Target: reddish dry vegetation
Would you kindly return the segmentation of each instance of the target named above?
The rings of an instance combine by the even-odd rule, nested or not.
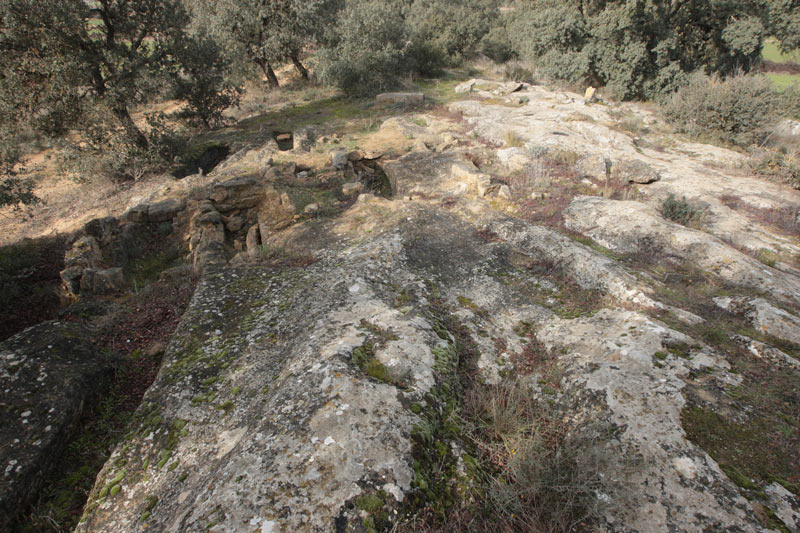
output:
[[[719,198],[727,207],[745,213],[748,217],[757,222],[776,228],[781,232],[790,236],[796,236],[800,235],[800,209],[787,207],[779,208],[761,208],[750,205],[746,203],[740,198],[734,195],[724,195]]]
[[[55,318],[63,303],[60,293],[61,280],[59,273],[64,267],[64,257],[69,241],[64,235],[54,237],[29,240],[0,248],[0,312],[3,318],[0,322],[0,342],[22,330],[46,320]]]
[[[527,342],[520,352],[512,354],[511,359],[515,373],[523,376],[538,372],[542,374],[542,379],[546,380],[546,376],[553,368],[557,358],[557,355],[555,351],[546,347],[542,342],[537,339],[535,335],[530,334]]]
[[[121,304],[121,309],[110,320],[99,339],[99,345],[123,357],[124,362],[115,384],[126,399],[119,408],[135,408],[139,404],[144,393],[154,380],[159,368],[164,347],[177,327],[190,299],[197,280],[188,270],[184,276],[175,276],[155,282],[142,292],[132,296]]]

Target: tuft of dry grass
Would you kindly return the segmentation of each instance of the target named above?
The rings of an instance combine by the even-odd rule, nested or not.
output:
[[[602,504],[596,495],[602,491],[602,471],[610,464],[610,455],[604,449],[600,438],[577,436],[597,434],[566,422],[556,415],[555,411],[535,399],[523,381],[511,378],[496,385],[472,388],[464,400],[464,411],[470,413],[470,427],[468,434],[478,450],[479,459],[487,468],[484,509],[472,522],[471,530],[566,532],[587,528],[600,515]]]

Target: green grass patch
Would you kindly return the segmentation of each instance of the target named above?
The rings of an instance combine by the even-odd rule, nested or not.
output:
[[[780,49],[777,42],[773,39],[768,39],[763,42],[762,57],[765,60],[777,63],[800,62],[800,50],[788,53],[783,53]]]
[[[800,74],[776,73],[766,73],[776,90],[782,91],[793,85],[800,85]]]

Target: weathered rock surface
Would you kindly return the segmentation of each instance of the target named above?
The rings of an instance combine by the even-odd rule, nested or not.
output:
[[[687,258],[702,268],[733,284],[769,292],[775,297],[795,304],[800,303],[800,278],[777,270],[733,248],[714,236],[663,219],[656,210],[642,203],[631,201],[618,201],[595,197],[577,197],[564,212],[566,223],[569,228],[588,235],[604,246],[619,252],[626,253],[670,253]],[[646,244],[649,250],[640,248]]]
[[[612,165],[612,176],[624,181],[641,184],[649,184],[660,180],[660,175],[649,165],[639,160],[622,160]]]
[[[219,530],[253,529],[330,531],[361,519],[346,507],[356,496],[380,489],[391,495],[389,505],[399,506],[413,486],[410,432],[420,418],[407,406],[437,401],[425,394],[440,377],[437,360],[453,341],[438,328],[430,286],[452,303],[464,294],[487,312],[458,314],[472,330],[487,330],[486,337],[517,338],[512,329],[522,321],[533,322],[543,340],[566,351],[563,401],[572,406],[572,416],[606,420],[619,428],[617,454],[629,450],[643,466],[624,481],[620,472],[607,472],[610,495],[619,483],[631,484],[647,503],[637,508],[618,508],[605,517],[609,529],[649,531],[736,527],[746,531],[759,529],[751,508],[708,456],[686,440],[680,424],[682,377],[693,370],[711,372],[735,383],[726,361],[690,338],[634,311],[604,310],[590,318],[562,319],[525,297],[533,280],[518,262],[559,259],[580,284],[604,289],[627,302],[649,302],[635,279],[601,255],[551,230],[529,226],[495,213],[472,214],[501,240],[488,245],[459,211],[449,213],[423,203],[372,199],[355,205],[341,217],[311,228],[299,224],[282,235],[283,247],[311,250],[320,260],[304,270],[279,271],[254,267],[229,268],[205,277],[175,338],[168,347],[161,373],[145,399],[131,438],[116,450],[99,478],[80,531],[197,530],[212,524]],[[690,359],[670,358],[661,368],[653,367],[654,353],[675,342],[697,346]],[[384,369],[379,378],[366,376],[355,355],[377,332],[372,355]],[[479,364],[488,379],[496,379],[498,367],[491,356]],[[101,491],[111,483],[121,487],[113,496]],[[407,190],[404,176],[396,175],[398,189]],[[396,303],[400,287],[404,296],[402,308]]]
[[[126,284],[122,268],[118,267],[107,269],[86,269],[81,277],[80,284],[81,293],[104,296],[123,294],[126,290]]]
[[[28,329],[0,344],[0,485],[0,531],[10,531],[10,522],[30,504],[58,461],[86,406],[104,392],[104,383],[112,374],[113,360],[99,352],[91,343],[91,334],[85,329],[72,323],[46,322]]]
[[[724,309],[737,313],[743,314],[757,331],[790,341],[796,344],[800,344],[800,318],[771,304],[763,298],[731,297],[719,297],[714,299],[715,303]]]
[[[415,462],[415,428],[444,406],[436,392],[450,383],[457,336],[444,325],[456,321],[476,345],[475,363],[480,380],[495,384],[517,371],[515,360],[533,337],[554,353],[554,371],[537,368],[523,380],[531,395],[574,424],[576,435],[595,440],[592,451],[612,459],[598,466],[603,485],[597,496],[607,504],[595,527],[601,531],[765,531],[764,505],[792,531],[800,513],[796,496],[774,483],[757,494],[740,488],[685,429],[683,415],[698,399],[726,407],[749,377],[731,362],[731,351],[783,376],[800,369],[796,354],[800,276],[788,263],[769,267],[728,243],[748,241],[748,249],[779,246],[788,257],[800,250],[795,239],[756,223],[740,236],[750,219],[726,206],[719,197],[736,190],[748,204],[797,205],[800,196],[721,168],[740,157],[733,152],[690,142],[657,150],[619,128],[605,106],[586,106],[580,96],[521,85],[472,80],[458,89],[483,99],[514,91],[521,107],[468,101],[450,105],[465,116],[464,123],[426,114],[388,119],[374,137],[396,149],[398,137],[411,152],[380,161],[392,187],[392,200],[365,193],[352,204],[338,194],[369,154],[392,152],[378,143],[356,153],[335,149],[322,175],[334,176],[340,215],[299,216],[280,180],[310,180],[291,166],[288,179],[253,150],[231,157],[215,174],[226,177],[192,193],[176,220],[185,220],[189,248],[203,279],[176,335],[167,346],[161,371],[137,413],[130,435],[119,445],[99,476],[78,531],[359,531],[364,525],[357,498],[383,491],[382,507],[390,517],[421,490],[425,466]],[[520,200],[518,178],[540,159],[544,153],[574,167],[556,178],[579,182],[583,195],[614,181],[646,185],[625,200],[580,196],[562,203],[563,226],[544,227],[525,221],[530,210],[551,207]],[[663,293],[654,289],[659,256],[700,269],[736,295],[714,305],[706,293],[709,313],[688,307],[703,316],[658,301]],[[665,220],[657,207],[668,194],[689,194],[692,201],[709,205],[709,222],[694,230]],[[763,335],[731,333],[722,350],[710,340],[719,336],[715,313],[749,322]],[[621,256],[647,253],[656,264],[651,271],[639,271]],[[462,434],[435,444],[455,457],[467,444]],[[736,405],[719,411],[745,425],[753,413]],[[535,199],[552,194],[546,165],[539,165],[543,185]],[[514,134],[526,147],[497,150]],[[288,260],[269,263],[270,254]]]

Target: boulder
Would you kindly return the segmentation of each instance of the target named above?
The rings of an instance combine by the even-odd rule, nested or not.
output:
[[[796,344],[800,345],[800,318],[782,309],[776,307],[763,298],[733,297],[718,297],[713,300],[718,306],[729,311],[744,315],[755,329],[760,332],[789,341]]]
[[[586,89],[584,96],[584,103],[588,105],[589,104],[594,103],[596,99],[596,88],[591,86]]]
[[[108,269],[98,269],[90,268],[85,270],[80,280],[80,292],[84,295],[109,296],[118,295],[124,293],[127,288],[122,268],[117,267]]]
[[[503,184],[498,188],[497,197],[511,202],[512,198],[511,191],[508,185]]]
[[[258,206],[264,198],[264,194],[265,186],[263,180],[255,177],[245,176],[230,179],[213,185],[213,190],[207,197],[212,203],[213,207],[220,213],[227,213],[237,210],[244,210]]]
[[[246,253],[251,257],[256,257],[260,253],[260,249],[261,243],[259,225],[255,224],[249,228],[246,238]]]
[[[258,209],[258,223],[262,240],[270,234],[281,230],[287,227],[292,223],[296,210],[287,193],[281,193],[270,186],[266,186],[263,199]]]
[[[224,244],[225,240],[225,230],[220,213],[209,204],[202,204],[190,221],[190,231],[189,248],[192,255],[192,264],[196,272],[201,273],[211,266],[226,264],[228,259]]]
[[[531,159],[526,150],[518,147],[510,147],[512,148],[501,149],[497,150],[497,156],[500,162],[508,169],[513,172],[519,171],[526,167],[531,161]]]
[[[148,204],[142,203],[129,208],[122,214],[122,219],[129,222],[138,223],[147,222]]]
[[[364,187],[362,183],[358,182],[349,182],[342,185],[342,192],[343,196],[348,197],[352,197],[358,195],[364,191]]]
[[[184,200],[180,199],[169,199],[159,202],[153,203],[148,206],[146,220],[148,222],[160,222],[171,221],[175,216],[186,208],[186,204]]]
[[[93,236],[84,236],[77,240],[72,246],[65,256],[65,266],[72,267],[76,266],[86,268],[99,266],[102,262],[102,256],[98,242]]]
[[[61,455],[76,430],[85,406],[91,405],[91,400],[103,394],[111,376],[114,361],[92,344],[90,332],[77,324],[60,322],[45,322],[21,332],[0,344],[0,477],[0,531],[10,531],[10,522],[37,498],[38,492],[58,464]]]
[[[476,80],[472,79],[467,81],[466,81],[459,84],[455,87],[454,91],[459,94],[471,93],[476,82]]]
[[[240,231],[245,225],[245,221],[243,217],[238,215],[234,215],[236,216],[223,217],[225,224],[226,229],[232,233],[236,233]]]
[[[467,188],[473,189],[481,197],[486,196],[491,187],[491,178],[489,175],[482,173],[473,165],[467,162],[457,162],[450,167],[451,171],[451,176],[456,180],[465,184]]]
[[[103,218],[93,219],[84,226],[84,232],[88,235],[94,237],[100,246],[106,246],[111,243],[116,236],[119,225],[119,220],[114,217],[105,217]]]
[[[577,161],[576,165],[576,169],[580,177],[588,177],[600,180],[604,180],[608,177],[612,164],[610,160],[604,156],[599,154],[585,156]]]
[[[74,266],[72,267],[68,267],[60,272],[60,276],[65,288],[71,295],[78,295],[80,292],[80,284],[85,268],[80,266]]]
[[[348,156],[348,152],[345,150],[340,148],[329,151],[329,155],[331,166],[336,170],[342,170],[346,169],[349,161]]]
[[[81,289],[81,280],[85,271],[91,268],[93,269],[98,267],[103,263],[102,253],[95,237],[88,235],[77,240],[65,255],[65,268],[60,272],[60,276],[65,287],[71,295],[76,295],[80,293]]]
[[[650,165],[639,160],[623,160],[614,164],[611,170],[612,176],[619,180],[641,184],[649,184],[660,180],[660,176],[658,172],[653,169]]]

